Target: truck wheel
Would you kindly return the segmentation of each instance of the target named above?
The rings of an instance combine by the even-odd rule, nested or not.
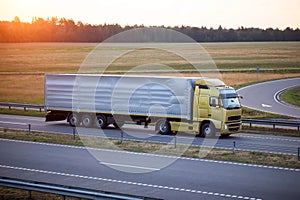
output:
[[[68,117],[68,121],[70,126],[75,127],[79,126],[80,122],[80,118],[79,114],[73,113],[71,113]]]
[[[204,123],[201,127],[200,134],[201,137],[214,137],[215,135],[215,128],[213,124],[209,122]]]
[[[92,116],[88,114],[84,114],[82,117],[82,125],[87,128],[92,127],[93,123],[93,117]]]
[[[103,115],[98,115],[97,118],[96,123],[97,127],[102,129],[106,128],[108,124],[107,123],[107,118]]]
[[[155,130],[157,134],[159,134],[166,135],[171,133],[171,126],[168,120],[162,119],[160,120],[158,120],[156,124]]]

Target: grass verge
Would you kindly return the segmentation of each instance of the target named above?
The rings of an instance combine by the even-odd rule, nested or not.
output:
[[[251,127],[247,125],[248,126],[243,125],[242,130],[243,132],[255,134],[261,134],[270,135],[281,136],[296,137],[300,137],[300,132],[294,129],[290,129],[276,128],[274,129],[270,127],[263,127],[253,126]]]
[[[177,145],[176,149],[174,149],[174,145],[132,141],[125,141],[121,144],[119,139],[111,139],[87,136],[76,136],[74,141],[72,134],[63,134],[45,133],[33,132],[28,136],[26,131],[18,131],[7,129],[0,129],[0,137],[8,139],[32,141],[37,142],[43,142],[59,144],[92,147],[96,148],[115,149],[135,152],[152,153],[197,158],[202,158],[216,160],[228,161],[245,163],[254,164],[275,166],[295,168],[300,168],[300,161],[297,160],[297,156],[275,154],[255,152],[245,151],[235,151],[234,154],[232,150],[212,149],[201,148],[192,146],[188,147],[183,145]]]
[[[23,109],[16,109],[0,108],[0,114],[4,114],[17,115],[26,116],[41,117],[45,117],[45,113],[43,110],[42,112],[35,110],[28,110],[24,111]]]
[[[262,118],[270,119],[275,118],[286,119],[290,119],[291,117],[286,116],[277,114],[269,113],[265,112],[252,109],[244,107],[242,107],[242,118],[254,118],[258,119],[260,118],[264,119]]]
[[[47,193],[43,193],[39,192],[31,191],[31,197],[30,199],[28,191],[19,189],[3,187],[0,187],[0,199],[3,200],[61,200],[63,196],[54,194]],[[78,198],[68,197],[64,198],[67,200],[78,200]]]
[[[300,85],[299,87],[295,87],[288,90],[284,92],[281,96],[282,100],[290,104],[292,104],[300,107]]]

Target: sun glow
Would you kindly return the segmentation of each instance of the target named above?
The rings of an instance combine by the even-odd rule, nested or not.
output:
[[[22,22],[31,22],[33,16],[45,18],[52,17],[65,18],[92,24],[102,24],[106,23],[113,24],[117,23],[123,26],[138,24],[150,25],[179,26],[183,25],[190,26],[203,26],[216,28],[220,25],[227,28],[250,27],[268,28],[270,27],[283,29],[287,27],[296,28],[300,28],[300,0],[294,0],[277,1],[269,0],[209,0],[154,0],[150,1],[130,0],[126,1],[122,0],[48,0],[1,0],[0,5],[0,20],[9,21],[13,20],[15,16],[18,16]]]

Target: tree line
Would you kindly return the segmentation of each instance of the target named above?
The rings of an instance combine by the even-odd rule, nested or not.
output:
[[[79,21],[76,24],[73,19],[69,19],[53,17],[45,19],[34,17],[31,23],[20,22],[20,18],[16,17],[11,21],[0,21],[0,42],[101,42],[110,37],[118,33],[135,28],[145,28],[141,25],[127,26],[123,27],[118,24],[107,24],[97,25],[85,24]],[[177,26],[173,27],[169,27],[159,26],[159,27],[171,29],[180,32],[189,36],[198,42],[237,42],[272,41],[300,41],[300,28],[294,29],[288,27],[284,30],[269,28],[268,29],[239,27],[238,29],[227,29],[220,26],[217,29],[204,27]]]

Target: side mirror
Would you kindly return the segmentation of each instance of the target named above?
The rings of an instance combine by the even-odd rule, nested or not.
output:
[[[243,96],[237,96],[241,99],[243,99]]]

